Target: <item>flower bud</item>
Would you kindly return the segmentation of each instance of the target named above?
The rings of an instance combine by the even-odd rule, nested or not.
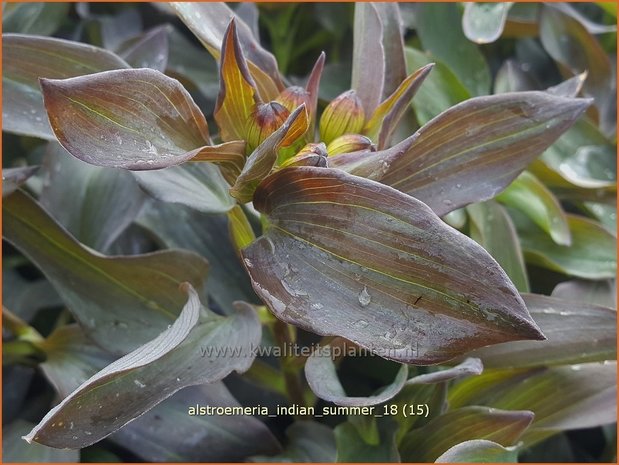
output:
[[[325,143],[308,143],[295,155],[281,164],[280,168],[291,166],[311,166],[326,167],[327,163],[327,153]]]
[[[304,103],[305,103],[306,107],[309,107],[309,93],[303,88],[299,86],[292,86],[283,90],[276,99],[275,101],[282,105],[290,112],[294,111],[297,107]]]
[[[346,134],[331,141],[327,147],[328,156],[332,156],[340,154],[361,151],[372,151],[373,149],[372,141],[368,137],[358,134]]]
[[[320,130],[321,140],[328,144],[338,137],[347,134],[359,133],[363,128],[365,121],[365,114],[360,100],[357,96],[354,90],[350,90],[335,98],[325,109],[320,120]]]
[[[250,153],[285,122],[290,113],[284,106],[277,102],[270,102],[268,103],[260,103],[255,105],[249,121],[247,135],[247,152]]]

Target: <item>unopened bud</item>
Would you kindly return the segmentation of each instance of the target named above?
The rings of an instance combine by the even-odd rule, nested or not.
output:
[[[327,163],[327,153],[325,143],[308,143],[295,155],[282,163],[281,167],[296,166],[309,166],[326,167]]]
[[[360,100],[357,96],[354,90],[350,90],[335,98],[325,109],[320,120],[320,130],[321,140],[328,144],[338,137],[347,134],[359,133],[363,128],[365,121],[365,114]]]
[[[303,88],[299,86],[293,86],[285,89],[278,96],[275,101],[282,105],[290,112],[294,111],[297,107],[304,103],[308,108],[309,104],[309,93]]]
[[[332,141],[327,147],[328,156],[332,156],[340,154],[361,151],[372,151],[373,149],[372,141],[368,137],[358,134],[346,134],[339,137]]]
[[[250,118],[247,135],[247,150],[249,154],[270,135],[278,129],[286,120],[290,113],[284,106],[277,102],[273,102],[256,104]]]

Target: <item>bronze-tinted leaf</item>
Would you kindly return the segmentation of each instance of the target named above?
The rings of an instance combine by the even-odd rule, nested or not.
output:
[[[383,98],[387,97],[394,92],[400,84],[406,77],[407,72],[404,51],[403,31],[404,27],[402,21],[399,3],[391,2],[373,2],[374,5],[379,15],[383,28],[382,43],[384,51],[385,63],[385,70],[383,90]]]
[[[47,214],[32,198],[19,190],[4,199],[3,206],[3,237],[30,259],[46,276],[54,286],[86,333],[102,347],[115,354],[127,353],[153,337],[168,326],[180,312],[184,302],[183,296],[177,290],[179,282],[190,281],[198,290],[203,288],[208,266],[205,260],[193,253],[178,250],[124,257],[111,257],[103,256],[84,247],[74,239]]]
[[[214,113],[214,117],[221,132],[221,136],[223,141],[242,140],[247,138],[249,119],[255,104],[262,103],[253,79],[249,72],[245,58],[240,46],[234,19],[226,30],[221,49],[220,74],[220,88]]]
[[[529,163],[555,141],[564,131],[568,129],[590,104],[590,100],[556,97],[544,92],[520,92],[473,98],[452,107],[439,115],[407,139],[391,148],[371,154],[346,154],[330,159],[330,166],[341,168],[351,173],[378,181],[410,194],[429,205],[440,216],[466,204],[491,198],[507,187]]]
[[[256,291],[278,318],[318,334],[341,336],[384,357],[409,363],[428,364],[450,359],[472,348],[508,340],[543,338],[509,279],[492,258],[475,242],[446,225],[422,202],[381,184],[328,168],[300,167],[281,169],[262,182],[254,196],[254,206],[268,217],[269,225],[265,234],[241,253]]]
[[[590,362],[616,359],[616,328],[617,312],[610,308],[578,302],[570,301],[534,294],[522,294],[529,311],[546,336],[547,341],[515,341],[480,349],[470,354],[482,359],[487,368],[517,368]]]
[[[225,35],[225,31],[231,20],[235,21],[238,27],[238,33],[241,48],[249,61],[248,66],[250,72],[257,85],[261,98],[265,101],[274,100],[280,91],[284,89],[274,56],[262,47],[247,25],[223,2],[176,2],[171,4],[180,18],[216,59],[220,58],[223,39]]]
[[[408,462],[433,462],[444,452],[453,446],[467,440],[478,439],[485,439],[509,446],[516,444],[518,440],[529,426],[534,416],[532,412],[525,410],[501,410],[478,406],[457,408],[435,418],[421,428],[415,429],[409,433],[403,438],[401,448],[402,460]]]
[[[259,183],[269,174],[276,162],[279,148],[289,146],[306,132],[309,124],[307,112],[303,104],[293,111],[289,116],[282,126],[265,139],[253,152],[248,159],[241,173],[236,180],[235,184],[230,188],[230,194],[240,202],[245,203],[250,201],[255,190]]]
[[[62,79],[116,69],[130,67],[127,63],[111,52],[90,45],[53,38],[15,34],[3,34],[2,40],[3,54],[3,130],[10,132],[38,137],[51,140],[55,139],[47,118],[38,81],[39,78]]]
[[[260,343],[261,329],[256,313],[250,305],[239,302],[236,307],[237,313],[225,318],[206,310],[201,304],[198,295],[187,282],[181,286],[188,293],[188,300],[176,321],[157,337],[109,365],[86,381],[47,414],[24,439],[59,448],[81,448],[99,441],[158,404],[182,388],[221,380],[233,371],[243,372],[249,369],[254,357],[250,348]],[[222,349],[227,347],[240,349],[239,356],[223,356],[217,351],[208,352],[208,347]]]
[[[378,106],[367,123],[364,128],[364,133],[377,142],[378,149],[384,149],[389,143],[391,135],[396,128],[414,95],[434,66],[434,64],[429,64],[424,66],[413,73],[403,80],[394,92]]]
[[[135,68],[151,68],[161,72],[165,72],[167,64],[169,51],[168,34],[168,25],[158,27],[154,28],[138,36],[126,41],[117,49],[117,53]]]
[[[348,406],[369,406],[383,403],[393,398],[403,387],[408,375],[408,369],[407,365],[401,365],[400,369],[392,383],[380,389],[380,391],[374,395],[363,397],[348,396],[344,390],[338,378],[335,365],[332,359],[330,350],[326,347],[320,347],[315,350],[307,360],[305,366],[305,375],[309,385],[315,395],[322,399],[337,405]]]
[[[189,161],[196,162],[211,162],[219,165],[222,173],[228,183],[232,185],[242,170],[246,160],[245,153],[246,144],[244,140],[226,142],[218,145],[204,147]]]
[[[41,79],[45,104],[53,131],[60,143],[75,157],[92,164],[138,170],[150,170],[179,164],[195,156],[203,146],[209,145],[209,134],[206,119],[189,94],[179,82],[157,71],[146,69],[138,69],[109,71],[92,75],[62,80]]]

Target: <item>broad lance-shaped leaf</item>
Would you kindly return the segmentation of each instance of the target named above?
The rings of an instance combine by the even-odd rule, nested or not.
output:
[[[351,85],[351,89],[355,90],[360,99],[366,114],[372,114],[378,105],[382,96],[384,83],[385,69],[385,53],[382,40],[383,34],[383,24],[376,5],[371,2],[360,2],[355,4],[354,21],[354,32]]]
[[[136,68],[151,68],[161,72],[165,72],[167,64],[169,51],[168,36],[168,32],[169,26],[165,25],[150,30],[121,44],[117,51],[126,61]]]
[[[177,80],[168,77],[156,70],[140,69],[110,71],[63,80],[40,79],[41,86],[51,126],[59,142],[75,157],[92,164],[138,170],[150,170],[179,164],[197,155],[203,146],[209,145],[209,134],[206,119],[189,94]]]
[[[24,439],[59,448],[82,448],[101,440],[161,402],[184,387],[218,381],[234,371],[242,373],[250,367],[254,357],[251,348],[260,343],[261,329],[257,315],[251,306],[242,302],[237,302],[235,315],[225,318],[217,315],[202,307],[197,293],[187,282],[181,286],[188,295],[188,300],[177,320],[166,330],[154,339],[109,365],[86,381],[45,416],[41,421]],[[219,351],[206,352],[207,347],[218,349],[233,348],[239,351],[240,356],[221,356]]]
[[[276,163],[279,149],[285,147],[289,146],[305,133],[309,126],[308,115],[304,103],[293,111],[288,117],[282,126],[265,139],[253,152],[249,157],[242,171],[236,180],[235,184],[230,188],[230,194],[234,197],[241,203],[245,203],[251,201],[254,192],[259,184],[271,171]]]
[[[313,392],[320,398],[338,405],[349,406],[367,406],[381,404],[393,398],[403,387],[408,375],[408,369],[407,365],[402,365],[393,382],[379,391],[376,395],[365,397],[352,397],[347,395],[338,378],[335,365],[331,357],[328,349],[321,347],[314,351],[312,355],[307,359],[305,366],[305,375],[309,385]]]
[[[111,52],[90,45],[53,38],[16,34],[2,34],[3,62],[3,96],[3,131],[54,140],[54,135],[48,121],[38,80],[40,77],[52,79],[62,79],[116,69],[130,67],[127,63]]]
[[[403,36],[404,28],[400,12],[400,7],[398,3],[390,2],[373,2],[378,13],[383,27],[382,43],[384,51],[385,67],[384,83],[383,88],[383,98],[394,92],[400,84],[406,77],[406,62],[404,54],[404,43]]]
[[[465,441],[452,447],[446,451],[436,459],[436,463],[518,463],[518,450],[516,446],[510,447],[504,447],[496,442],[481,439]]]
[[[268,218],[268,226],[264,235],[241,252],[256,292],[278,318],[318,334],[341,336],[383,357],[407,363],[431,364],[450,359],[473,348],[510,340],[544,339],[510,280],[492,258],[474,241],[446,225],[423,203],[390,187],[329,168],[296,167],[279,170],[262,182],[254,196],[254,206]]]
[[[233,19],[226,30],[222,45],[220,67],[220,88],[214,112],[214,117],[220,130],[222,139],[227,142],[233,140],[246,140],[248,131],[248,125],[254,106],[262,102],[253,79],[250,73],[243,53],[240,46],[236,30],[236,24]]]
[[[490,199],[507,187],[527,166],[573,124],[589,105],[591,101],[586,99],[573,99],[554,96],[544,92],[519,92],[473,98],[454,106],[437,116],[411,136],[392,148],[370,154],[364,153],[343,154],[330,159],[330,166],[343,169],[353,174],[379,181],[411,195],[427,204],[440,216],[469,203]]]
[[[616,334],[617,312],[613,309],[596,305],[559,299],[535,294],[522,294],[529,311],[546,336],[547,341],[515,341],[479,349],[468,354],[479,357],[487,368],[516,368],[592,362],[616,359]]]
[[[248,66],[251,73],[256,82],[261,98],[266,101],[274,100],[284,87],[278,69],[275,57],[261,46],[247,25],[223,2],[175,2],[170,4],[175,10],[180,18],[215,58],[219,58],[225,31],[233,18],[237,25],[240,44],[249,61]]]
[[[183,306],[184,300],[177,289],[180,282],[189,281],[199,290],[203,289],[208,267],[207,261],[194,253],[178,250],[123,257],[107,257],[85,248],[73,238],[46,213],[31,197],[19,190],[4,199],[3,206],[3,237],[30,259],[49,279],[86,333],[102,347],[115,354],[124,354],[136,348],[156,335],[176,318]]]
[[[525,410],[513,411],[501,410],[478,406],[471,406],[452,410],[435,418],[421,428],[415,429],[406,435],[403,440],[401,449],[402,461],[409,462],[433,462],[444,452],[453,446],[467,440],[478,439],[485,439],[510,446],[516,444],[518,440],[531,423],[534,417],[532,412]]]

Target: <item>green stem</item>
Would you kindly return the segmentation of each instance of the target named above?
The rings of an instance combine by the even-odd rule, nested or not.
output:
[[[2,309],[2,318],[3,326],[11,332],[20,341],[24,341],[29,342],[35,345],[41,343],[44,339],[36,329],[27,324],[27,323],[4,307]]]
[[[301,406],[305,406],[305,401],[304,390],[300,379],[298,370],[293,363],[295,357],[289,354],[289,350],[294,342],[291,332],[291,326],[277,319],[272,326],[275,337],[281,349],[282,354],[281,363],[281,368],[283,373],[287,396],[291,403]]]

